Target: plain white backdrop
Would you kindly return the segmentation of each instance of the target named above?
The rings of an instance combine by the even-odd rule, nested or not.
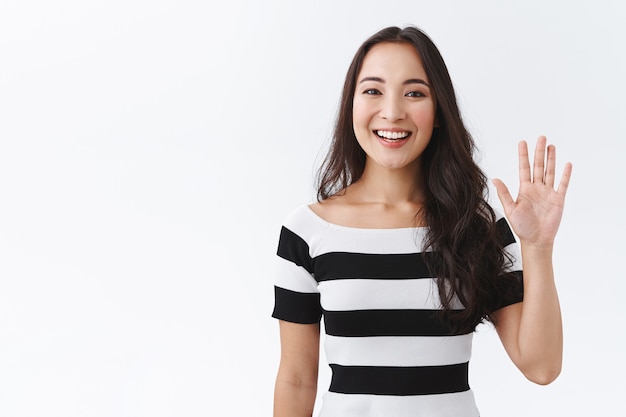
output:
[[[557,146],[559,167],[571,160],[574,172],[554,257],[565,325],[565,355],[562,376],[550,386],[538,387],[525,380],[508,360],[492,327],[482,325],[476,335],[470,377],[482,416],[625,416],[624,299],[624,189],[626,144],[625,7],[620,1],[345,1],[288,2],[243,0],[223,2],[157,0],[93,1],[2,1],[0,8],[0,415],[9,417],[160,416],[271,416],[274,379],[279,357],[278,325],[270,316],[273,305],[272,270],[280,224],[289,210],[314,199],[313,175],[327,145],[345,71],[358,45],[371,34],[384,26],[414,24],[425,30],[439,47],[449,67],[465,119],[481,151],[477,158],[490,177],[500,177],[515,191],[517,179],[516,142],[544,134]],[[327,389],[329,372],[322,363],[320,393]]]

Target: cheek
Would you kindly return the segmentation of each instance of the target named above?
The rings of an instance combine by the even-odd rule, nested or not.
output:
[[[353,104],[353,123],[355,130],[365,128],[369,122],[370,118],[366,106],[361,105],[357,100]]]
[[[417,109],[413,113],[412,117],[415,123],[422,126],[427,125],[431,125],[435,123],[435,111],[434,106],[428,106],[428,107]]]

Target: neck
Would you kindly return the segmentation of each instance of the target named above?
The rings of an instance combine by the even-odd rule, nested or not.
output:
[[[400,169],[388,169],[375,164],[366,164],[363,174],[359,180],[354,184],[358,190],[363,200],[370,202],[375,202],[393,206],[408,203],[421,203],[424,199],[424,187],[418,164]]]

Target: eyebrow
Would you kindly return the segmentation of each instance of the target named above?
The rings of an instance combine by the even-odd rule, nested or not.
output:
[[[408,79],[403,82],[402,85],[419,84],[425,85],[426,86],[430,88],[430,86],[425,80],[416,78],[414,79]],[[365,77],[359,81],[359,85],[360,84],[367,81],[372,81],[381,83],[385,83],[385,80],[379,77]]]

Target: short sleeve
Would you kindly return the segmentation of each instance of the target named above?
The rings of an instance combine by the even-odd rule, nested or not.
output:
[[[309,246],[305,240],[287,227],[283,226],[281,230],[278,247],[275,274],[275,302],[272,317],[291,322],[306,324],[320,323],[322,313],[319,290],[313,272],[313,261],[310,255]]]
[[[508,223],[503,216],[497,222],[496,226],[498,237],[503,248],[504,254],[504,271],[498,278],[496,292],[497,296],[491,309],[493,311],[523,301],[524,288],[523,285],[523,276],[520,247]]]

